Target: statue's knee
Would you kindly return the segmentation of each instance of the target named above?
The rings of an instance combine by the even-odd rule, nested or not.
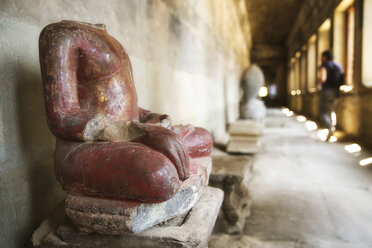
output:
[[[181,183],[176,168],[173,164],[167,157],[160,153],[150,149],[146,147],[146,151],[144,153],[140,152],[135,160],[138,165],[138,171],[134,174],[139,180],[132,183],[137,186],[133,188],[139,189],[142,194],[143,200],[147,202],[162,202],[167,200],[174,196],[178,191],[180,187]]]
[[[172,197],[178,190],[181,183],[174,165],[163,155],[141,144],[131,143],[111,143],[104,142],[96,144],[84,144],[68,154],[58,168],[60,177],[58,178],[62,185],[69,193],[124,200],[132,199],[147,202],[162,202]]]
[[[188,148],[190,157],[194,158],[199,157],[209,156],[212,151],[213,144],[213,140],[212,136],[208,131],[203,128],[197,127],[195,127],[194,131],[187,135],[184,140],[185,143]]]

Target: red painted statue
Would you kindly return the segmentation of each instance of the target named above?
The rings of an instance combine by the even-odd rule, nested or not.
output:
[[[130,60],[124,49],[118,41],[107,33],[104,26],[70,21],[63,21],[46,26],[41,33],[39,42],[41,71],[44,89],[48,123],[51,131],[57,138],[55,157],[55,175],[68,194],[120,200],[133,200],[152,203],[167,201],[177,192],[182,182],[189,177],[189,158],[208,156],[211,151],[213,141],[211,136],[206,130],[189,126],[171,126],[169,116],[156,114],[138,107]]]

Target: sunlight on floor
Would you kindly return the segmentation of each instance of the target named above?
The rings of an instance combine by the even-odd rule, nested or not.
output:
[[[355,143],[352,144],[347,145],[346,144],[344,148],[347,152],[352,153],[356,153],[361,151],[361,149],[360,145],[359,145]]]
[[[359,163],[359,165],[362,166],[367,166],[372,164],[372,157],[368,157],[370,158],[362,159]]]

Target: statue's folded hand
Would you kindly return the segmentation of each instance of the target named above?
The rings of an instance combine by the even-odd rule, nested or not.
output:
[[[169,115],[164,114],[150,113],[148,116],[146,121],[144,122],[147,124],[159,125],[166,128],[170,128],[171,124],[171,120]]]
[[[140,108],[139,111],[139,121],[142,123],[150,124],[154,125],[158,125],[169,129],[171,128],[171,117],[165,114],[160,114],[151,112],[151,111]]]
[[[180,180],[185,180],[189,177],[190,163],[187,149],[182,140],[181,137],[174,132],[166,128],[159,126],[155,125],[151,125],[140,123],[135,123],[139,128],[144,131],[144,134],[135,140],[148,146],[157,151],[163,154],[173,163],[177,170]]]

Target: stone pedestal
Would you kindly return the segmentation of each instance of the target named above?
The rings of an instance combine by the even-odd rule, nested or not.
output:
[[[259,120],[247,119],[242,119],[229,124],[229,126],[228,131],[230,135],[241,136],[259,136],[263,134],[264,129],[264,125],[263,121]]]
[[[134,233],[139,233],[155,225],[185,213],[191,209],[195,205],[199,198],[202,191],[208,183],[212,167],[212,161],[210,157],[191,159],[190,164],[190,178],[183,182],[179,191],[176,195],[167,201],[160,203],[151,204],[132,201],[126,201],[110,200],[80,196],[67,195],[65,207],[67,214],[76,226],[83,232],[97,232],[103,234],[121,234],[129,232]]]
[[[231,153],[254,154],[260,152],[261,148],[261,143],[259,138],[263,133],[264,126],[262,121],[256,120],[238,120],[238,121],[230,124],[228,131],[230,135],[230,139],[226,148],[227,152]]]
[[[261,148],[261,144],[258,137],[253,137],[235,136],[231,136],[229,142],[227,146],[227,152],[232,153],[251,154],[255,154],[260,152]]]
[[[202,192],[200,198],[194,207],[184,215],[152,227],[139,234],[128,233],[119,235],[104,235],[96,233],[84,233],[79,231],[68,219],[62,205],[57,208],[52,216],[46,219],[35,232],[32,239],[34,247],[45,248],[122,248],[173,247],[183,247],[187,248],[196,247],[207,247],[209,239],[215,223],[223,198],[223,192],[218,188],[207,187]]]
[[[213,156],[213,168],[210,180],[210,185],[221,188],[225,193],[222,207],[218,217],[214,232],[218,233],[222,232],[230,234],[237,234],[242,232],[244,227],[246,218],[250,216],[251,201],[249,196],[248,185],[251,175],[252,158],[249,156],[239,156],[223,155],[221,156]]]

